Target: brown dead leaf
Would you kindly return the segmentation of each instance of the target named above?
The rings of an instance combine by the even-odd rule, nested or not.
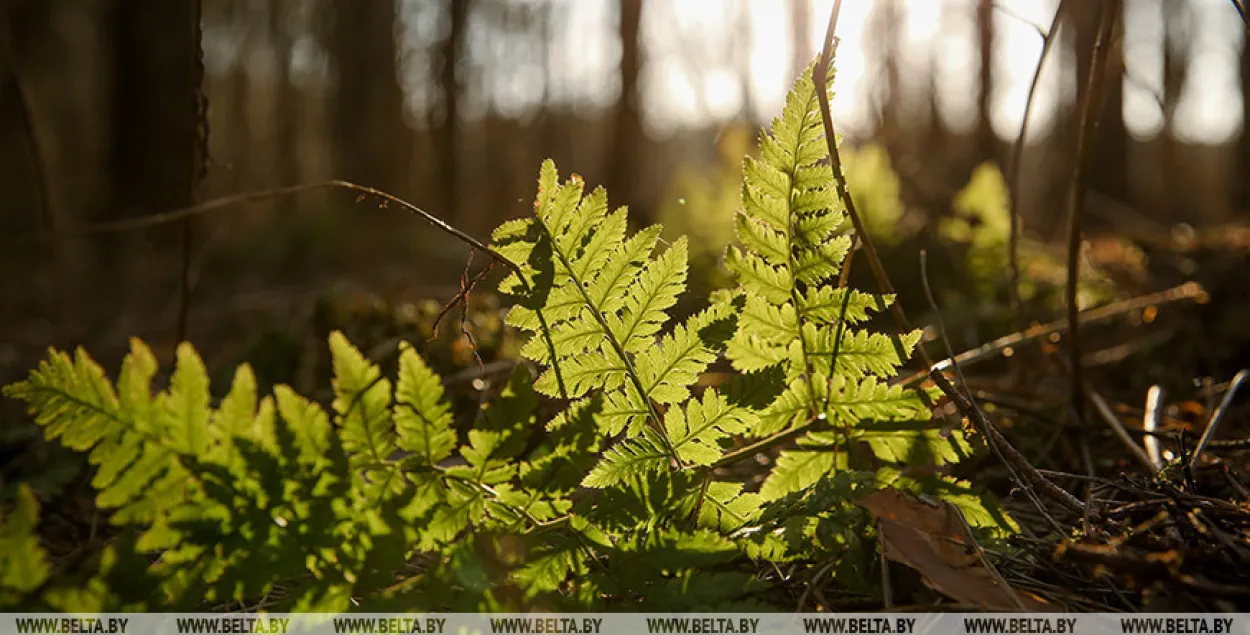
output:
[[[886,558],[905,565],[919,572],[930,587],[958,602],[977,605],[989,610],[1005,611],[1024,610],[1037,612],[1057,610],[1047,602],[1009,587],[984,559],[981,550],[957,506],[945,501],[926,502],[893,488],[886,488],[870,493],[857,501],[878,521],[879,537]]]

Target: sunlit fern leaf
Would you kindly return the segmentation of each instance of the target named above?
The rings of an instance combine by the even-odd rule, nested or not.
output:
[[[171,401],[168,394],[151,397],[150,384],[157,367],[151,351],[138,340],[132,340],[131,352],[123,363],[120,397],[100,367],[80,348],[72,359],[67,354],[54,350],[25,381],[5,387],[5,395],[25,401],[36,422],[44,427],[48,438],[80,451],[89,451],[88,461],[98,467],[91,483],[98,490],[97,505],[114,510],[113,523],[149,522],[180,500],[171,487],[186,482],[174,450],[208,442],[202,422],[208,421],[207,399],[196,399],[196,385],[206,385],[207,378],[197,357],[185,349],[179,355],[179,369],[175,371],[176,398]],[[188,424],[168,419],[167,409],[183,412],[193,417]],[[204,412],[194,412],[197,403],[203,403]]]
[[[608,451],[582,482],[584,486],[592,488],[602,488],[620,484],[634,478],[668,469],[671,459],[670,454],[661,438],[649,429],[645,429],[642,435],[620,442]]]
[[[719,442],[731,435],[743,433],[755,418],[754,413],[744,408],[734,406],[714,390],[705,390],[701,399],[690,399],[684,408],[674,407],[667,411],[664,422],[671,444],[679,459],[685,462],[697,465],[710,465],[723,454]]]
[[[809,487],[831,472],[846,468],[846,455],[834,448],[820,447],[812,449],[789,450],[781,452],[772,471],[766,479],[759,492],[760,498],[764,501],[776,500],[788,494],[801,491]]]
[[[637,391],[630,386],[625,386],[620,389],[605,394],[602,410],[597,413],[594,418],[599,431],[605,436],[612,437],[625,430],[632,436],[644,425],[651,413],[644,400],[638,397]]]
[[[828,286],[820,286],[807,289],[805,295],[800,298],[798,310],[805,320],[820,323],[833,323],[838,320],[842,320],[849,324],[865,321],[870,317],[870,312],[880,312],[885,310],[893,303],[893,296],[870,294],[847,288],[836,288]]]
[[[510,312],[508,323],[533,334],[521,353],[546,367],[533,386],[546,395],[577,398],[595,390],[612,392],[628,384],[639,390],[642,380],[634,366],[636,355],[652,348],[679,293],[685,289],[686,252],[684,239],[676,242],[657,256],[652,256],[661,228],[651,227],[625,238],[626,215],[623,209],[608,214],[607,195],[601,188],[583,198],[584,184],[576,175],[561,185],[553,162],[545,161],[541,169],[533,223],[527,227],[514,222],[506,224],[494,235],[501,253],[533,265],[535,252],[551,251],[539,264],[550,263],[546,275],[536,266],[528,266],[527,273],[534,276],[549,275],[542,288],[536,284],[528,295],[521,291],[520,280],[506,279],[500,289],[510,294],[524,296]]]
[[[760,511],[761,499],[758,494],[744,491],[743,483],[716,481],[708,484],[703,505],[699,509],[698,526],[727,534],[754,520]]]
[[[250,366],[242,363],[235,371],[229,392],[222,400],[216,411],[212,413],[212,423],[209,430],[213,440],[224,445],[230,444],[235,436],[246,436],[250,433],[258,404],[257,385],[255,375]],[[119,393],[122,388],[119,383]]]
[[[24,594],[31,592],[44,583],[51,571],[46,553],[39,543],[39,538],[36,532],[39,518],[39,504],[33,491],[23,483],[17,490],[17,504],[10,513],[0,516],[0,606],[12,605]]]
[[[906,389],[900,386],[892,386],[873,377],[867,377],[856,380],[844,375],[836,377],[829,384],[826,412],[832,422],[846,426],[853,426],[862,421],[912,421],[921,419],[928,420],[930,414],[918,391]]]
[[[390,421],[391,388],[389,380],[382,377],[378,367],[367,360],[361,352],[351,344],[341,332],[335,331],[330,335],[329,342],[333,362],[335,399],[333,405],[344,446],[356,461],[380,464],[386,461],[395,449],[395,430]]]
[[[803,327],[806,350],[806,358],[817,372],[828,375],[833,357],[836,353],[836,374],[857,377],[868,375],[892,376],[906,359],[899,356],[895,339],[888,335],[848,329],[841,330],[841,343],[835,347],[834,339],[838,330],[836,326],[820,325],[808,323]],[[903,347],[905,355],[910,355],[921,337],[921,331],[917,330],[898,337]],[[796,345],[792,345],[791,358],[796,361],[804,357],[803,351]]]
[[[890,463],[905,465],[928,463],[943,465],[956,463],[971,456],[971,447],[965,439],[961,431],[955,430],[948,434],[924,421],[909,422],[881,422],[859,428],[854,437],[867,443],[877,458]]]
[[[205,366],[189,343],[183,342],[177,347],[175,368],[168,393],[164,400],[164,416],[161,421],[168,435],[172,449],[180,453],[200,455],[205,453],[209,440],[208,428],[209,412],[209,382]]]
[[[730,302],[720,302],[691,317],[686,323],[675,326],[671,332],[661,338],[657,344],[642,351],[637,358],[637,367],[647,397],[659,403],[670,404],[685,401],[690,395],[689,387],[697,382],[699,374],[705,371],[715,359],[718,351],[723,350],[726,336],[733,331],[722,327],[727,325],[732,327],[734,308]]]
[[[403,450],[414,453],[425,465],[434,466],[451,454],[456,444],[456,432],[451,428],[452,416],[450,407],[445,401],[443,388],[439,378],[408,343],[400,344],[399,368],[393,411],[394,424],[397,432],[397,445]]]
[[[325,460],[330,448],[330,435],[334,434],[327,413],[317,404],[301,396],[288,386],[280,385],[274,389],[278,413],[293,433],[299,454],[305,461],[316,463]]]

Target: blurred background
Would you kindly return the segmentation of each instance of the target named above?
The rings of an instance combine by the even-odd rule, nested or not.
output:
[[[544,156],[600,185],[640,223],[657,222],[702,239],[692,278],[697,287],[722,284],[716,260],[731,232],[742,155],[753,151],[757,130],[777,114],[794,79],[817,54],[832,2],[822,0],[4,0],[0,51],[0,381],[18,379],[48,346],[83,344],[111,368],[133,334],[149,339],[166,361],[182,332],[216,364],[276,356],[272,380],[291,381],[295,358],[317,347],[335,310],[432,315],[438,305],[456,293],[469,251],[413,216],[342,191],[320,190],[242,203],[182,222],[126,231],[83,233],[82,226],[129,221],[217,197],[334,178],[385,189],[484,240],[495,223],[530,212],[538,165]],[[1062,244],[1081,99],[1102,7],[1097,0],[1068,1],[1052,50],[1042,66],[1016,182],[1004,181],[1057,0],[846,0],[840,23],[833,114],[848,147],[848,171],[908,306],[919,315],[917,251],[930,249],[930,270],[961,347],[1020,326],[1006,311],[1005,238],[1011,200],[1023,218],[1026,318],[1055,317],[1054,291],[1063,287]],[[1245,25],[1231,0],[1126,0],[1112,49],[1086,211],[1091,301],[1154,291],[1196,276],[1243,299],[1250,174],[1250,55]],[[1245,311],[1216,325],[1236,338]],[[1221,371],[1226,355],[1209,356],[1208,372]]]

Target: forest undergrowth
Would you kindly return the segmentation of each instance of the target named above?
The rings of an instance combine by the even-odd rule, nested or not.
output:
[[[39,448],[4,471],[5,510],[0,531],[0,608],[68,610],[655,610],[1238,610],[1250,602],[1250,487],[1246,483],[1247,415],[1235,397],[1246,378],[1244,246],[1140,245],[1108,237],[1091,242],[1079,271],[1069,253],[1019,235],[1006,176],[982,165],[936,226],[911,225],[883,151],[840,148],[829,114],[832,43],[800,79],[758,144],[729,145],[723,168],[675,182],[681,204],[660,214],[667,226],[636,227],[605,191],[543,163],[531,215],[501,224],[486,245],[426,215],[473,251],[450,301],[405,302],[352,294],[322,297],[301,326],[274,321],[238,350],[211,359],[184,342],[168,375],[149,346],[135,338],[114,380],[83,350],[55,351],[3,394],[26,404],[34,424],[12,426],[5,443]],[[1200,264],[1198,280],[1175,273],[1183,260]]]

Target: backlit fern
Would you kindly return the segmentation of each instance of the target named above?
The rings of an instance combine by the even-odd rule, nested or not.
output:
[[[958,433],[939,434],[919,393],[887,384],[920,336],[872,333],[856,326],[894,300],[838,286],[837,277],[852,242],[833,188],[810,71],[797,81],[780,116],[760,139],[760,156],[746,159],[736,244],[725,255],[737,282],[688,319],[671,325],[669,313],[686,287],[687,241],[661,242],[659,226],[629,232],[625,208],[612,210],[602,188],[588,192],[579,176],[561,182],[552,161],[541,165],[533,216],[505,223],[494,232],[492,248],[519,266],[498,287],[512,305],[506,323],[530,336],[521,353],[528,359],[481,409],[455,417],[438,377],[410,347],[402,346],[393,380],[337,332],[330,337],[334,397],[326,408],[281,385],[262,398],[248,366],[237,369],[229,395],[212,408],[204,365],[188,344],[180,347],[169,388],[153,393],[156,359],[136,340],[114,387],[87,354],[53,352],[27,380],[6,388],[6,395],[25,401],[50,438],[90,455],[98,506],[109,513],[117,535],[98,561],[52,575],[34,539],[38,504],[27,492],[5,523],[0,543],[21,553],[1,556],[0,603],[83,611],[115,608],[172,609],[242,602],[296,610],[400,607],[410,610],[556,609],[583,610],[620,606],[653,611],[765,606],[777,596],[766,562],[812,563],[836,558],[838,580],[865,589],[873,584],[870,529],[853,496],[882,484],[935,491],[963,506],[972,524],[1008,530],[1011,523],[959,482],[908,478],[904,464],[957,461],[969,448]],[[770,453],[772,464],[760,489],[744,483],[740,463]],[[726,379],[707,370],[723,357],[737,373]]]

